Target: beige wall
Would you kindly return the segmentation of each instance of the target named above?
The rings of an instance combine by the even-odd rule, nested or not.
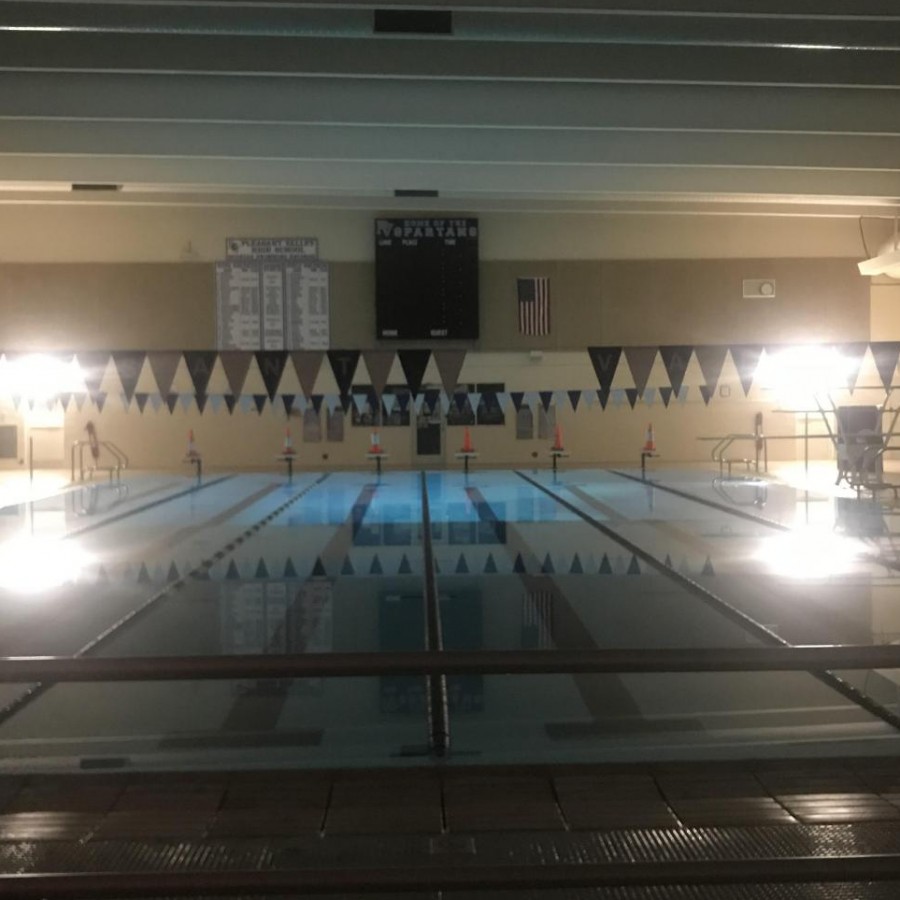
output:
[[[795,219],[772,216],[696,216],[481,212],[481,339],[475,344],[461,344],[474,352],[460,381],[500,381],[512,389],[597,387],[583,348],[593,344],[627,345],[884,340],[900,337],[900,317],[893,314],[894,285],[870,287],[854,267],[862,253],[856,219]],[[374,347],[373,219],[389,210],[265,209],[60,204],[56,206],[0,206],[0,350],[79,349],[200,349],[214,346],[214,261],[222,257],[227,236],[318,236],[322,257],[332,263],[332,347]],[[754,412],[764,410],[767,431],[791,435],[799,427],[793,417],[773,414],[775,403],[763,397],[745,399],[739,387],[704,406],[694,384],[688,404],[564,409],[558,415],[573,462],[636,461],[648,421],[653,421],[664,460],[703,459],[709,452],[697,436],[751,430]],[[273,466],[283,436],[284,416],[276,405],[261,414],[183,410],[140,413],[111,396],[102,414],[89,404],[66,415],[66,444],[81,437],[89,418],[130,454],[134,466],[180,468],[188,428],[194,428],[210,468]],[[551,279],[553,330],[547,338],[524,337],[516,333],[515,277],[547,274]],[[525,465],[546,458],[548,441],[516,441],[513,415],[505,427],[476,429],[476,442],[484,463]],[[362,465],[369,431],[349,426],[343,444],[303,445],[298,421],[293,429],[301,464],[327,468]],[[411,463],[413,430],[397,429],[382,435],[394,466]],[[775,278],[778,292],[774,300],[742,300],[743,278]],[[461,429],[447,428],[443,461],[449,464],[462,439]],[[772,456],[795,456],[803,452],[793,440],[781,442]],[[538,364],[525,351],[538,349],[548,355]],[[561,361],[560,351],[572,351],[578,362]]]

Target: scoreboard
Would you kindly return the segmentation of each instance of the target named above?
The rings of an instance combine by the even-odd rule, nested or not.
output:
[[[376,298],[376,334],[378,338],[416,340],[477,339],[479,331],[478,290],[478,220],[473,218],[387,218],[375,220]]]

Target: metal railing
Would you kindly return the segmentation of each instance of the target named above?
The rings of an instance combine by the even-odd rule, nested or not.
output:
[[[727,466],[729,478],[732,474],[732,468],[735,463],[743,463],[749,469],[752,464],[755,472],[768,472],[768,455],[767,438],[763,435],[756,433],[732,433],[719,438],[701,438],[705,440],[717,440],[711,451],[711,458],[719,464],[720,477],[724,475],[724,471]],[[754,457],[729,458],[725,455],[734,443],[741,441],[753,441]],[[763,470],[760,469],[760,455],[762,451]]]
[[[84,456],[84,449],[91,446],[89,441],[74,441],[71,448],[71,480],[75,483],[76,463],[76,452],[78,457],[79,481],[85,481],[85,471],[92,477],[95,471],[100,470],[108,471],[111,483],[114,477],[120,481],[122,471],[128,468],[129,460],[124,451],[111,441],[103,440],[98,445],[102,450],[106,450],[112,458],[112,463],[108,465],[98,465],[99,457],[95,460],[95,464],[85,467]]]

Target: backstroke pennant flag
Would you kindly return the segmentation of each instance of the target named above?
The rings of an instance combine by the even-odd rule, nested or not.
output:
[[[549,279],[545,277],[517,278],[518,317],[519,333],[526,335],[546,335],[550,333],[550,316]]]

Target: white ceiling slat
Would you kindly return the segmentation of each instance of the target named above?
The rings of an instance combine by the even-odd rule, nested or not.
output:
[[[0,154],[139,156],[257,160],[261,166],[275,160],[366,162],[376,163],[417,162],[454,165],[470,163],[497,165],[521,164],[560,165],[775,166],[793,168],[900,171],[900,136],[733,134],[632,131],[625,132],[576,130],[407,128],[286,125],[189,124],[185,123],[43,122],[9,120],[0,131]]]

